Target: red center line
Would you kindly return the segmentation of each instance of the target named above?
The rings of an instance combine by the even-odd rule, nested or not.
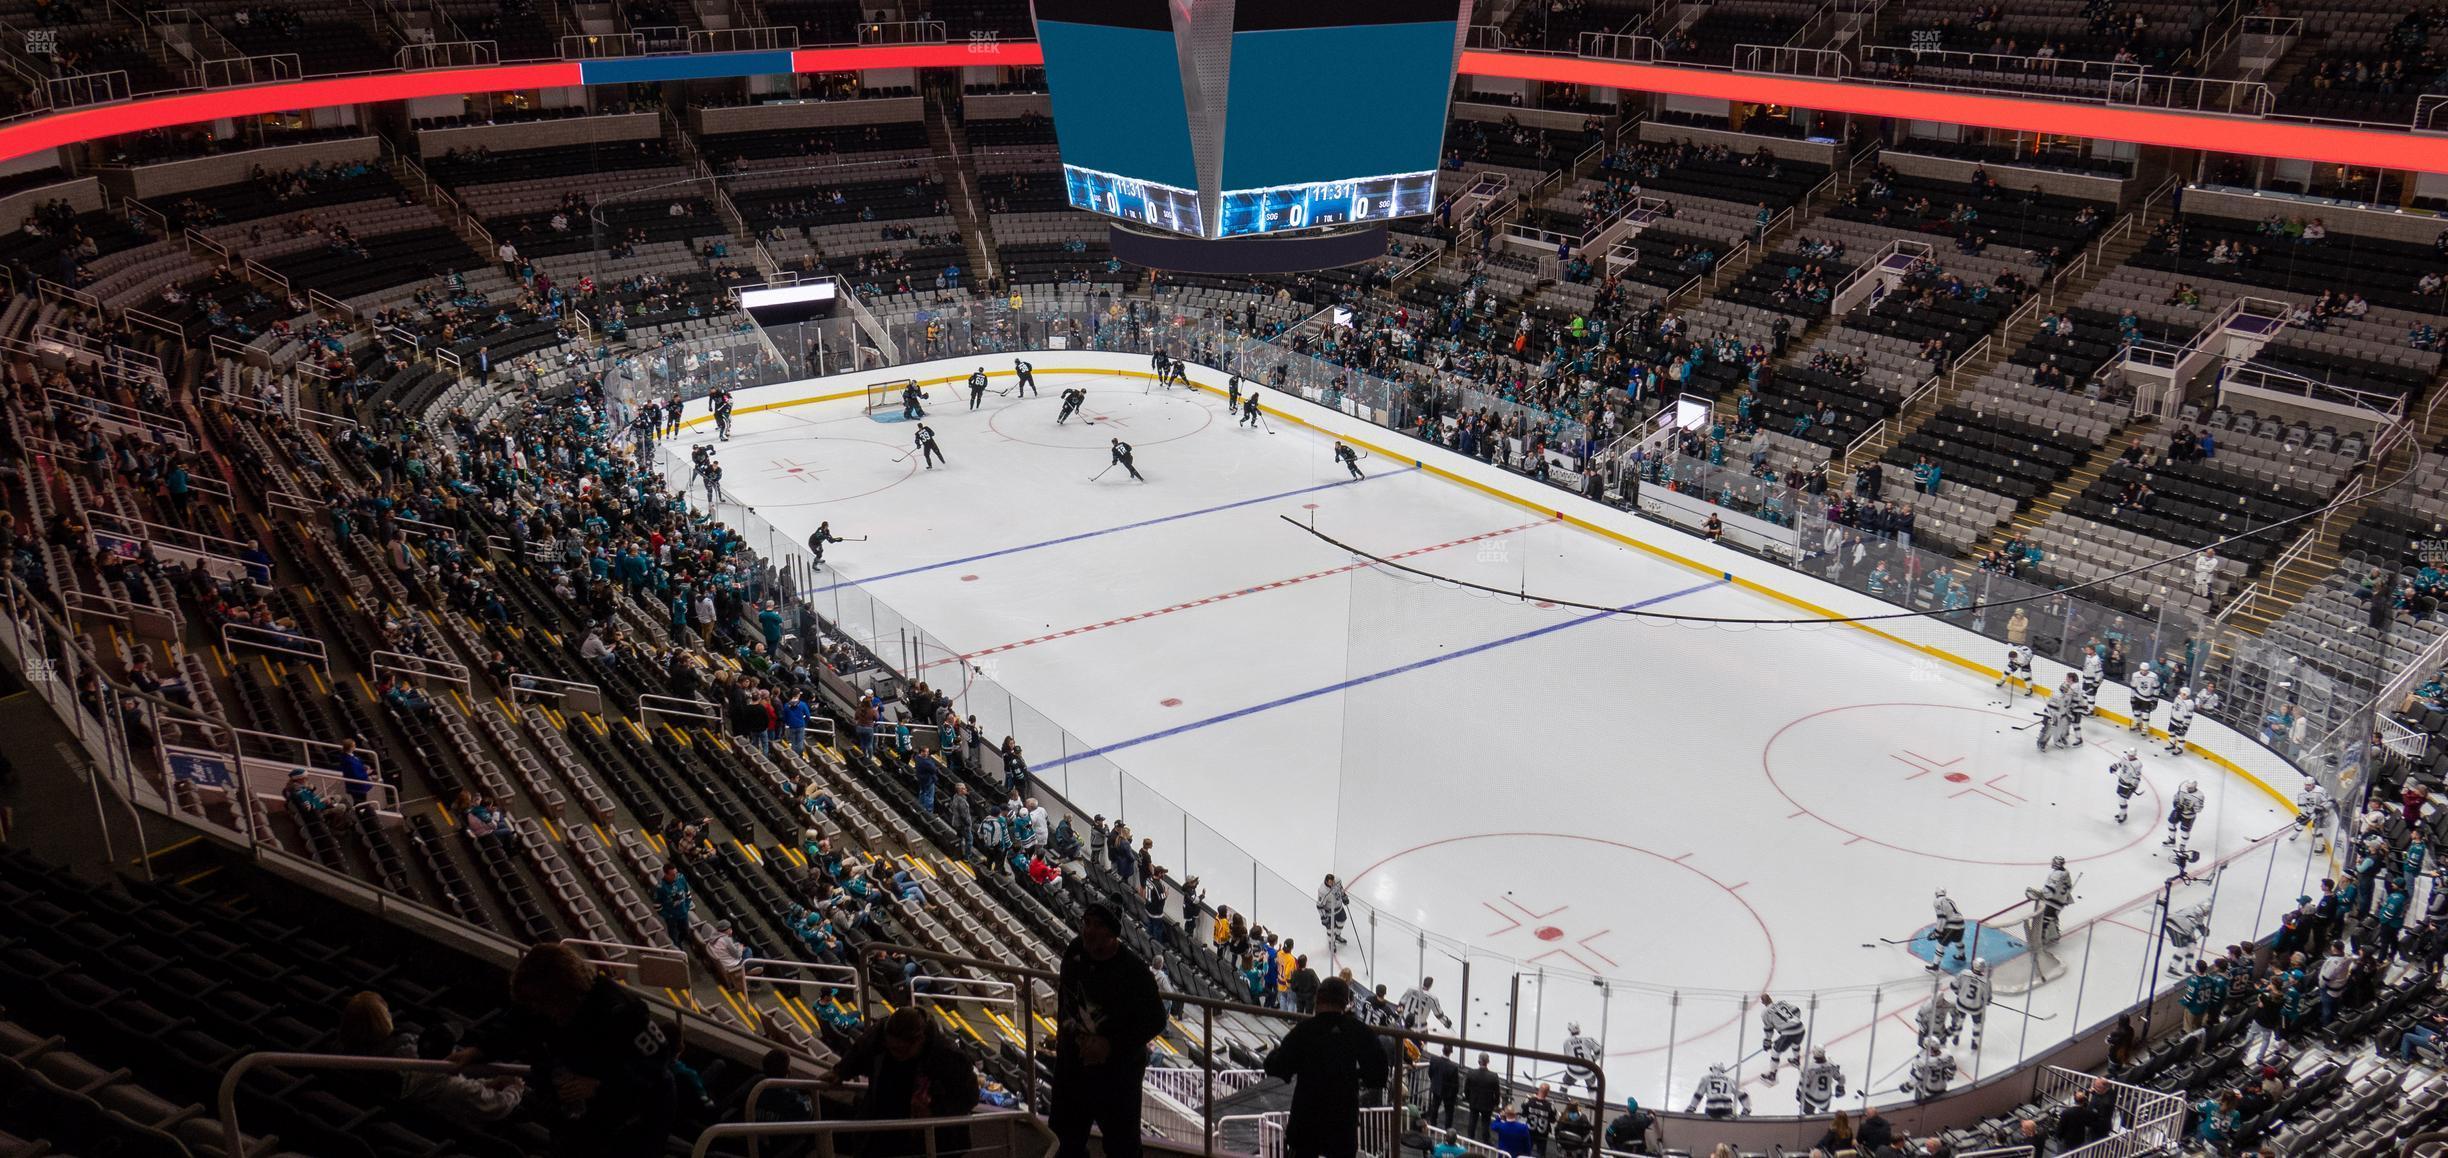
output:
[[[1344,574],[1365,567],[1368,563],[1352,563],[1142,612],[985,648],[956,657],[938,659],[925,664],[921,668],[975,659],[1170,614]],[[1398,560],[1450,549],[1527,530],[1552,521],[1541,519],[1408,550],[1384,558]]]

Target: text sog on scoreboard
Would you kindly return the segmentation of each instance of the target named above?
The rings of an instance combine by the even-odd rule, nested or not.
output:
[[[1071,205],[1149,227],[1205,238],[1257,235],[1385,220],[1432,213],[1438,160],[1467,0],[1036,0],[1036,16]]]

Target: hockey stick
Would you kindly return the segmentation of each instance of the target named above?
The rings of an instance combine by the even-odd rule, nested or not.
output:
[[[917,452],[917,448],[913,447],[911,451],[906,452],[892,460],[893,463],[898,463],[904,461],[913,454]]]
[[[1989,1008],[2010,1012],[2034,1021],[2046,1021],[2055,1020],[2056,1014],[2035,1014],[2023,1009],[2018,1009],[1993,1000],[1990,1003]]]
[[[854,537],[843,537],[838,540],[842,542],[861,542],[868,541],[868,536],[861,535]]]
[[[1098,481],[1106,473],[1110,471],[1115,463],[1109,463],[1107,467],[1093,475],[1088,481],[1093,482]]]

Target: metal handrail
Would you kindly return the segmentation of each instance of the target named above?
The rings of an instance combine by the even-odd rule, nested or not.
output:
[[[1590,1098],[1595,1105],[1606,1105],[1607,1080],[1603,1065],[1567,1054],[1393,1027],[1368,1026],[1369,1031],[1377,1036],[1409,1040],[1424,1050],[1431,1046],[1449,1046],[1461,1051],[1500,1054],[1506,1058],[1508,1086],[1512,1080],[1512,1066],[1516,1060],[1550,1063],[1593,1071]],[[863,957],[889,953],[1027,981],[1060,982],[1060,973],[1043,968],[997,961],[889,942],[873,941],[859,948]],[[1223,999],[1159,989],[1159,999],[1169,1006],[1193,1008],[1200,1010],[1200,1042],[1214,1042],[1217,1013],[1264,1021],[1300,1022],[1308,1015]],[[1016,983],[1023,1053],[1034,1058],[1038,1043],[1038,1024],[1031,985]],[[1022,1102],[1027,1105],[1037,1105],[1037,1066],[1024,1067]],[[859,1010],[868,1009],[872,983],[869,969],[860,971]],[[1207,1083],[1201,1117],[1206,1122],[1216,1121],[1213,1083]],[[1212,1131],[1206,1142],[1206,1155],[1215,1154]]]
[[[898,1119],[788,1122],[755,1122],[721,1123],[706,1128],[691,1151],[691,1158],[706,1158],[717,1139],[744,1138],[754,1140],[770,1138],[914,1130],[923,1132],[923,1158],[943,1158],[938,1149],[937,1132],[949,1128],[968,1128],[983,1123],[1035,1123],[1035,1117],[1030,1111],[1014,1109],[977,1114]]]
[[[232,1155],[249,1154],[237,1115],[236,1097],[245,1076],[260,1067],[274,1065],[292,1069],[496,1075],[522,1075],[530,1071],[526,1065],[506,1063],[463,1066],[444,1060],[407,1059],[391,1057],[269,1052],[247,1053],[232,1063],[221,1082],[217,1097],[218,1117],[222,1127],[225,1153]]]

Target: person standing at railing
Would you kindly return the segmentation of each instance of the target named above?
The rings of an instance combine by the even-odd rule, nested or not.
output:
[[[1463,1080],[1463,1099],[1468,1117],[1468,1135],[1475,1140],[1487,1140],[1492,1116],[1502,1092],[1502,1080],[1492,1071],[1490,1055],[1481,1052],[1477,1060],[1477,1066]]]
[[[1452,1045],[1445,1045],[1440,1052],[1426,1056],[1427,1076],[1427,1095],[1421,1120],[1450,1132],[1455,1106],[1460,1094],[1462,1076]]]
[[[915,1004],[903,1006],[868,1031],[845,1052],[839,1064],[825,1076],[832,1082],[864,1077],[869,1083],[854,1112],[859,1120],[896,1120],[969,1115],[977,1104],[980,1086],[969,1058],[943,1038],[931,1016]],[[859,1152],[869,1158],[889,1158],[926,1152],[925,1141],[916,1131],[871,1133],[859,1144]],[[967,1127],[942,1128],[935,1140],[935,1153],[958,1154],[967,1151],[970,1141]]]
[[[1351,1158],[1357,1153],[1361,1106],[1380,1103],[1387,1087],[1385,1056],[1374,1035],[1350,1012],[1352,989],[1338,977],[1320,985],[1315,1015],[1292,1029],[1264,1060],[1265,1073],[1295,1085],[1284,1141],[1284,1158]]]
[[[1121,919],[1111,906],[1100,902],[1086,906],[1078,936],[1065,950],[1059,975],[1054,1096],[1049,1123],[1058,1140],[1057,1158],[1087,1158],[1090,1129],[1102,1128],[1105,1158],[1140,1158],[1140,1090],[1149,1045],[1163,1030],[1166,1014],[1151,972],[1120,940]]]

